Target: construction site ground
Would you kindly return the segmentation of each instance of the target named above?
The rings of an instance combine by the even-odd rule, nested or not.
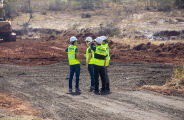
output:
[[[142,86],[144,84],[154,84],[158,85],[162,84],[171,77],[172,70],[172,66],[168,65],[142,64],[134,64],[116,63],[112,64],[109,68],[109,74],[111,82],[111,94],[105,95],[95,95],[89,91],[89,75],[84,65],[81,65],[80,87],[83,92],[79,95],[75,95],[67,94],[68,90],[68,71],[69,71],[67,63],[63,62],[58,62],[60,63],[50,65],[40,66],[33,66],[31,67],[27,66],[5,65],[1,65],[0,72],[1,70],[1,76],[0,80],[1,82],[0,91],[3,93],[15,96],[18,98],[31,103],[33,108],[26,109],[28,106],[12,111],[19,114],[19,119],[21,114],[25,115],[34,116],[35,114],[38,118],[47,119],[57,120],[70,119],[87,119],[85,120],[94,119],[105,119],[110,120],[114,119],[119,120],[141,120],[145,119],[156,120],[160,119],[165,120],[183,120],[184,104],[183,105],[184,99],[183,98],[174,96],[166,96],[155,93],[144,91],[139,91],[139,86]],[[12,115],[8,115],[0,111],[1,120],[8,120],[16,116],[12,117]],[[11,108],[9,109],[17,107],[17,105],[13,106],[14,100],[9,101]],[[6,109],[6,105],[0,107]]]
[[[3,120],[19,118],[20,120],[27,119],[50,119],[54,120],[69,119],[104,119],[139,120],[148,119],[155,120],[159,119],[166,120],[183,120],[184,116],[183,115],[184,110],[182,94],[171,94],[175,96],[166,96],[155,93],[140,90],[139,88],[144,85],[163,85],[167,81],[171,80],[174,65],[160,64],[158,63],[163,63],[178,64],[183,62],[182,56],[168,52],[158,52],[169,56],[159,56],[155,50],[150,47],[149,51],[145,49],[141,50],[143,46],[153,46],[160,49],[160,46],[150,45],[145,44],[139,45],[134,48],[120,51],[123,46],[120,46],[113,42],[110,45],[115,52],[111,55],[112,62],[109,68],[109,75],[111,82],[111,94],[102,96],[94,94],[88,91],[90,82],[90,78],[86,69],[83,55],[86,48],[84,43],[79,44],[81,60],[81,66],[80,87],[83,92],[79,95],[73,95],[67,94],[68,90],[68,81],[69,67],[67,62],[67,55],[64,51],[68,43],[66,41],[59,39],[61,40],[53,40],[49,41],[43,40],[17,40],[16,42],[0,43],[1,52],[0,59],[1,64],[0,71],[0,92],[6,95],[0,96],[2,100],[0,103],[2,111],[0,111],[0,120]],[[181,56],[181,60],[176,58]],[[118,46],[113,48],[114,44]],[[174,44],[171,46],[176,46],[178,44]],[[175,55],[176,57],[167,57]],[[8,112],[4,112],[4,108]],[[180,43],[178,46],[182,46]]]
[[[136,30],[141,31],[138,36],[146,34],[147,32],[152,33],[159,32],[167,30],[178,31],[182,32],[184,24],[183,17],[174,17],[162,13],[152,12],[146,12],[143,14],[133,14],[124,18],[117,24],[125,37],[121,39],[121,35],[117,37],[109,37],[109,41],[111,61],[109,68],[109,73],[111,90],[111,94],[105,95],[95,95],[89,91],[90,79],[88,72],[85,65],[85,58],[84,56],[86,48],[84,41],[85,37],[90,36],[96,37],[98,35],[92,32],[102,23],[107,20],[111,20],[114,16],[108,16],[108,11],[104,12],[100,11],[90,12],[92,18],[86,19],[81,17],[81,11],[77,14],[72,12],[66,13],[47,13],[45,16],[40,13],[33,13],[33,18],[28,24],[28,14],[23,14],[12,21],[14,31],[18,34],[16,42],[0,42],[0,120],[66,120],[70,119],[74,120],[78,119],[95,120],[158,120],[184,120],[184,102],[183,93],[172,93],[168,96],[140,89],[144,85],[156,85],[161,86],[172,79],[174,65],[181,66],[184,62],[184,47],[183,40],[170,40],[166,41],[146,40],[146,43],[144,38],[136,38]],[[80,87],[82,91],[81,95],[72,94],[67,94],[68,88],[69,67],[67,61],[67,54],[64,50],[69,45],[68,40],[73,35],[77,36],[79,44],[78,45],[80,56],[81,66]],[[91,32],[85,29],[90,26]],[[127,30],[129,33],[124,34]],[[100,17],[100,21],[96,19]],[[182,38],[182,34],[178,37]],[[126,41],[132,39],[134,40],[128,41]],[[75,81],[74,78],[73,85]]]

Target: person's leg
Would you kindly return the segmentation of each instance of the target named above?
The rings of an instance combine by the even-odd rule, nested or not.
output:
[[[98,66],[94,65],[94,72],[95,86],[95,91],[96,93],[99,92],[99,80],[98,82],[99,76],[99,70]]]
[[[105,68],[104,67],[100,67],[100,71],[99,72],[101,79],[102,87],[101,91],[104,92],[105,90],[106,79],[105,76]]]
[[[106,82],[106,86],[105,87],[107,91],[110,91],[110,83],[108,73],[108,67],[106,67],[105,70],[105,74]]]
[[[72,90],[72,82],[74,74],[74,66],[70,66],[70,71],[69,84],[69,90]]]
[[[91,83],[90,88],[90,89],[94,89],[94,65],[93,64],[89,64],[88,66],[88,70],[90,74]]]
[[[76,65],[75,67],[76,77],[76,87],[75,85],[76,90],[79,90],[79,83],[80,71],[80,65]]]

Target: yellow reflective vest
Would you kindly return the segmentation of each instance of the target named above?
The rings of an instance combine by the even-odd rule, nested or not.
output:
[[[95,55],[94,60],[94,65],[100,66],[104,66],[105,65],[105,61],[107,54],[106,48],[100,45],[95,47],[97,48],[96,49],[94,55],[95,53],[94,57]],[[102,58],[97,57],[97,56],[101,56],[105,58],[104,59]]]
[[[94,64],[94,51],[90,48],[92,47],[88,47],[86,51],[86,62],[87,64]],[[88,63],[89,55],[89,49],[91,49],[91,55],[92,55],[90,60],[89,63]]]
[[[70,45],[68,48],[68,55],[69,65],[73,65],[80,64],[79,60],[76,59],[76,53],[75,52],[77,48],[78,47],[74,45]]]
[[[106,62],[106,66],[109,66],[110,59],[109,48],[108,44],[106,43],[105,45],[101,45],[106,48],[107,53]]]

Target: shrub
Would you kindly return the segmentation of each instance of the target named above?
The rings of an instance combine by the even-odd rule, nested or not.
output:
[[[120,34],[121,32],[120,28],[116,26],[116,23],[112,23],[114,22],[107,24],[105,27],[101,26],[101,31],[100,29],[99,35],[107,35],[111,37],[115,36]]]
[[[84,13],[80,16],[83,18],[91,18],[91,14],[89,13]]]
[[[184,9],[184,0],[176,0],[175,3],[176,7],[182,9]]]
[[[19,11],[21,7],[18,3],[17,1],[10,0],[6,0],[8,1],[5,1],[5,6],[6,16],[7,18],[11,18],[16,16],[19,14],[17,12]]]
[[[58,11],[66,9],[66,1],[64,0],[50,0],[49,3],[49,10],[56,11]]]
[[[166,83],[165,86],[169,87],[176,86],[184,86],[184,64],[183,66],[183,70],[180,70],[176,68],[175,67],[173,77],[171,81]]]

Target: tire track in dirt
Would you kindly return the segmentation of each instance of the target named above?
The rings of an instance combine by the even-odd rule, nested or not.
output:
[[[151,94],[144,92],[136,92],[136,93],[132,91],[130,92],[116,93],[115,91],[112,95],[104,96],[98,96],[90,95],[87,93],[83,93],[82,95],[78,96],[74,96],[66,94],[66,90],[64,90],[58,89],[58,90],[50,88],[51,89],[47,89],[49,93],[55,94],[59,95],[60,100],[63,99],[66,103],[62,102],[62,104],[64,104],[68,107],[74,109],[85,109],[85,113],[87,110],[91,115],[92,111],[91,108],[96,111],[96,110],[103,111],[106,113],[111,114],[118,114],[119,117],[115,119],[121,118],[130,119],[141,120],[145,119],[156,120],[160,119],[163,120],[169,120],[173,119],[176,120],[180,120],[180,118],[175,116],[179,114],[180,114],[184,111],[182,103],[183,105],[183,100],[172,100],[171,98],[167,98],[163,96],[155,96]],[[169,114],[167,114],[171,112],[165,111],[166,112],[159,110],[158,105],[161,109],[161,107],[166,107],[164,108],[176,111],[175,115]],[[155,98],[154,99],[154,101],[152,101],[148,98],[145,97]],[[144,98],[139,96],[144,95]],[[143,108],[148,107],[147,110]],[[183,117],[182,115],[179,117]],[[157,100],[155,99],[160,98]],[[164,102],[161,101],[164,100]],[[178,114],[176,113],[179,112]]]
[[[98,119],[113,120],[111,119],[122,120],[144,120],[142,119],[157,120],[159,119],[164,120],[183,120],[184,116],[183,114],[184,110],[183,104],[184,100],[183,98],[175,97],[170,97],[157,94],[140,91],[131,91],[136,90],[140,84],[139,81],[145,81],[146,84],[153,83],[159,83],[159,81],[165,82],[170,76],[172,69],[172,67],[168,65],[156,65],[152,64],[148,65],[140,64],[112,64],[109,68],[109,73],[111,80],[111,86],[112,94],[108,95],[100,96],[95,95],[92,93],[88,92],[89,79],[89,75],[86,70],[85,66],[81,65],[80,87],[82,90],[82,94],[78,96],[73,96],[66,93],[68,89],[68,79],[66,79],[68,76],[68,65],[62,62],[57,64],[42,66],[28,67],[9,65],[1,65],[0,70],[2,77],[0,77],[0,83],[3,83],[4,85],[8,84],[7,87],[0,86],[1,92],[8,90],[9,91],[13,91],[14,94],[24,100],[31,102],[37,110],[45,111],[39,117],[45,118],[49,118],[54,120],[71,119],[84,119],[89,120]],[[132,86],[132,84],[137,85],[137,86]]]

